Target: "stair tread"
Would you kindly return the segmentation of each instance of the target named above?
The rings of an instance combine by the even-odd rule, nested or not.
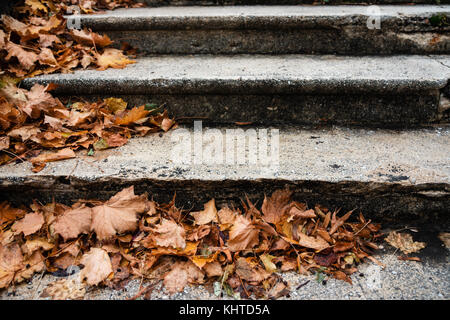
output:
[[[0,186],[4,187],[40,183],[50,186],[61,176],[85,182],[99,181],[106,182],[111,179],[138,181],[144,179],[159,181],[220,181],[224,180],[245,181],[259,181],[264,178],[273,181],[321,181],[333,183],[357,183],[370,184],[375,188],[381,185],[397,184],[413,188],[423,186],[444,185],[448,187],[450,180],[450,127],[443,126],[434,128],[407,130],[409,131],[354,129],[337,127],[324,129],[298,128],[281,127],[279,133],[279,167],[275,169],[262,165],[237,165],[217,164],[185,165],[173,162],[172,151],[178,140],[172,140],[173,130],[161,136],[157,133],[131,139],[127,144],[119,148],[96,152],[95,156],[86,156],[86,151],[81,151],[76,158],[47,164],[45,168],[37,174],[31,172],[31,164],[27,162],[0,166]],[[225,129],[221,128],[222,133],[225,138]],[[194,129],[188,128],[192,135]],[[226,144],[224,139],[224,147],[229,150]]]
[[[82,70],[67,74],[49,74],[23,80],[23,84],[28,88],[35,83],[54,83],[58,85],[57,92],[67,94],[128,94],[167,93],[170,88],[178,93],[243,92],[248,94],[262,92],[267,93],[368,91],[381,92],[393,92],[405,90],[432,90],[444,88],[450,78],[450,55],[434,56],[401,55],[395,56],[365,56],[361,57],[324,55],[280,55],[276,56],[258,55],[243,55],[231,56],[190,55],[186,56],[155,56],[138,58],[136,63],[129,65],[123,69],[108,69],[104,71],[90,70]]]

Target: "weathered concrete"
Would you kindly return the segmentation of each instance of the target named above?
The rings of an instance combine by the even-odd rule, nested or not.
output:
[[[168,110],[178,117],[201,117],[213,123],[253,122],[265,124],[282,123],[305,124],[326,122],[349,125],[362,124],[370,126],[403,126],[435,122],[447,117],[449,110],[440,106],[440,95],[447,92],[446,86],[450,77],[450,56],[337,57],[333,56],[285,55],[278,56],[243,55],[239,56],[160,56],[143,58],[124,69],[110,69],[101,72],[94,70],[77,71],[72,74],[58,74],[41,76],[24,80],[23,85],[30,88],[34,83],[56,83],[59,87],[53,92],[62,96],[125,96],[129,101],[137,103],[148,102],[165,103]]]
[[[272,168],[262,165],[259,159],[257,164],[215,164],[183,165],[176,162],[171,153],[179,142],[171,140],[172,131],[164,135],[154,134],[144,138],[135,138],[123,147],[96,153],[95,157],[82,156],[87,152],[82,152],[78,158],[49,164],[41,172],[33,174],[29,163],[19,163],[0,167],[0,200],[7,199],[16,202],[26,202],[33,198],[49,202],[51,198],[68,203],[79,198],[99,198],[106,199],[122,188],[133,184],[139,193],[147,191],[159,201],[169,201],[176,191],[178,203],[186,208],[201,207],[204,202],[214,197],[219,204],[233,202],[238,203],[247,194],[253,199],[260,199],[261,195],[289,185],[295,192],[295,197],[311,204],[321,203],[332,207],[341,206],[346,209],[362,209],[368,216],[383,220],[418,219],[434,219],[438,213],[447,216],[450,203],[450,127],[406,131],[349,129],[336,128],[326,129],[302,129],[280,128],[280,145],[279,168]],[[231,147],[224,142],[225,150],[229,151]],[[242,145],[239,151],[250,147]],[[273,142],[269,139],[269,151]]]
[[[209,54],[269,53],[274,54],[310,53],[328,54],[332,53],[357,55],[374,54],[397,54],[450,53],[450,23],[435,23],[446,17],[450,21],[450,6],[379,6],[381,23],[379,31],[367,28],[368,6],[354,6],[248,6],[214,7],[170,7],[125,9],[112,11],[96,15],[81,15],[81,26],[98,31],[104,31],[116,42],[116,46],[125,41],[147,54]],[[431,17],[442,17],[435,21]]]

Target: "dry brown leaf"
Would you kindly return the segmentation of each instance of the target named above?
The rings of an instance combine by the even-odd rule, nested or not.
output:
[[[144,105],[139,107],[135,107],[121,115],[116,118],[114,122],[117,125],[129,125],[135,123],[139,123],[143,121],[141,120],[146,119],[146,118],[150,111],[146,110]]]
[[[331,228],[329,232],[330,235],[334,234],[337,230],[337,229],[343,225],[348,218],[349,218],[353,211],[350,211],[345,214],[345,215],[341,217],[336,219],[336,212],[333,213],[331,223]]]
[[[105,70],[110,67],[120,69],[124,68],[126,65],[135,63],[136,61],[128,59],[122,52],[121,50],[109,48],[105,49],[103,54],[96,54],[97,60],[96,62],[99,68],[96,70]]]
[[[254,248],[259,242],[259,231],[250,220],[239,214],[235,220],[230,230],[229,235],[228,246],[231,251],[237,251]]]
[[[48,285],[42,292],[41,297],[45,298],[46,297],[50,297],[54,300],[83,300],[86,293],[86,288],[84,284],[76,278],[70,278],[68,279],[64,279],[53,282]]]
[[[208,224],[212,222],[218,222],[217,217],[217,210],[215,204],[215,200],[213,199],[205,204],[204,205],[204,210],[196,212],[191,212],[190,214],[194,217],[195,221],[195,224],[200,225],[204,225]]]
[[[261,210],[262,210],[264,220],[269,223],[276,224],[280,222],[282,216],[286,213],[289,208],[290,199],[293,192],[287,189],[278,190],[273,193],[270,198],[265,197]]]
[[[425,248],[426,244],[423,242],[415,242],[410,234],[406,233],[398,233],[394,231],[391,231],[385,239],[385,241],[389,243],[392,246],[396,248],[401,250],[404,254],[408,254],[420,251],[421,249]]]
[[[442,232],[441,234],[440,232],[438,236],[439,238],[444,244],[447,248],[450,248],[450,233]]]
[[[49,162],[58,161],[66,159],[75,158],[76,156],[75,152],[70,148],[65,148],[55,152],[42,154],[38,156],[31,159],[30,161],[33,163],[42,163]]]
[[[21,65],[21,66],[27,70],[30,70],[35,64],[38,60],[38,55],[35,53],[31,51],[27,51],[20,46],[12,42],[7,42],[6,47],[8,54],[5,58],[7,61],[12,57],[16,57]]]
[[[91,230],[95,230],[98,240],[107,240],[112,238],[118,233],[122,233],[128,231],[134,231],[137,227],[138,214],[145,212],[147,208],[147,202],[146,195],[138,196],[134,194],[134,187],[132,186],[122,190],[105,203],[102,205],[92,208],[92,223]]]
[[[34,212],[25,215],[24,218],[14,223],[12,227],[11,228],[14,232],[15,234],[19,234],[23,232],[24,236],[27,236],[35,233],[40,230],[44,223],[45,222],[42,213]]]
[[[69,209],[61,215],[57,217],[55,221],[52,225],[55,233],[61,235],[66,242],[69,239],[77,238],[82,232],[86,234],[90,231],[92,218],[92,209],[81,204],[81,206]]]
[[[185,262],[177,262],[170,272],[165,275],[163,283],[168,292],[172,294],[183,291],[184,287],[189,283],[203,283],[204,276],[203,272],[190,261]]]
[[[255,262],[250,258],[238,257],[235,263],[236,273],[241,279],[246,280],[252,282],[260,282],[264,280],[270,276],[270,273],[264,270],[259,264]]]
[[[34,239],[28,239],[22,247],[22,250],[24,254],[30,256],[36,251],[40,249],[47,251],[53,249],[55,246],[55,244],[51,243],[46,239],[42,237]]]
[[[176,249],[183,249],[186,247],[185,236],[185,229],[181,226],[174,222],[163,218],[160,224],[155,227],[154,230],[157,234],[153,236],[154,241],[158,246],[167,247],[172,247]]]
[[[84,281],[85,278],[88,285],[97,285],[108,277],[113,271],[111,261],[106,251],[102,249],[98,248],[91,248],[88,253],[84,254],[80,262],[85,266],[81,271],[81,277]]]
[[[90,45],[92,45],[94,42],[96,46],[103,47],[104,47],[109,45],[113,43],[107,35],[101,35],[97,33],[89,31],[85,29],[81,30],[72,29],[70,32],[71,35],[74,40],[81,44]]]
[[[44,261],[45,259],[40,252],[41,251],[35,251],[30,257],[24,260],[23,265],[26,267],[17,272],[14,278],[14,282],[19,283],[23,281],[31,278],[34,274],[34,273],[43,271],[46,267]]]
[[[23,257],[22,253],[18,244],[13,244],[5,246],[0,245],[0,288],[7,288],[14,279],[16,273],[24,268]]]
[[[25,215],[26,211],[22,209],[12,208],[8,202],[4,201],[0,203],[0,225],[6,222],[10,222],[22,217]]]

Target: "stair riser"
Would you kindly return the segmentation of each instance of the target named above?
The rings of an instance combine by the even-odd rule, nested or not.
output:
[[[145,31],[111,31],[105,32],[116,42],[115,47],[120,47],[121,42],[127,42],[144,54],[281,54],[330,54],[363,55],[412,54],[445,54],[450,53],[450,37],[443,34],[429,32],[425,33],[371,33],[366,30],[358,32],[329,29],[309,30],[198,30],[191,31],[185,30],[173,31],[167,30]]]
[[[429,222],[437,220],[448,219],[448,209],[450,205],[450,190],[448,184],[420,185],[409,187],[392,184],[351,182],[333,183],[318,181],[301,181],[295,182],[272,179],[251,181],[246,180],[238,181],[210,181],[180,180],[167,181],[147,179],[134,180],[114,178],[91,181],[84,181],[66,177],[40,176],[31,181],[26,181],[21,185],[15,181],[14,186],[0,186],[0,201],[7,200],[15,204],[28,204],[34,199],[38,199],[43,203],[47,203],[53,200],[71,205],[75,201],[79,199],[99,199],[106,200],[122,189],[129,186],[134,185],[137,194],[148,192],[151,198],[159,202],[168,203],[176,192],[176,205],[185,209],[201,210],[205,202],[214,197],[219,208],[225,205],[240,207],[241,201],[246,195],[259,207],[264,196],[270,194],[275,190],[287,187],[294,191],[294,199],[302,202],[306,202],[310,205],[321,204],[333,209],[341,208],[341,212],[356,209],[357,214],[361,210],[367,218],[385,222]]]
[[[268,125],[273,124],[321,124],[362,125],[368,127],[404,127],[439,122],[443,123],[448,122],[448,110],[438,112],[439,94],[434,92],[416,92],[392,95],[380,94],[306,95],[210,95],[122,95],[111,92],[101,96],[97,95],[84,97],[92,101],[113,96],[122,98],[131,105],[141,105],[149,102],[164,106],[170,113],[178,118],[195,118],[202,119],[205,123],[224,124],[239,122],[249,122]],[[68,95],[60,98],[67,99]]]

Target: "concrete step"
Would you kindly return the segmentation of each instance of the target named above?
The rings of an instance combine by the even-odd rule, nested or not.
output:
[[[165,103],[168,110],[178,117],[197,117],[211,123],[250,122],[264,124],[288,123],[293,124],[317,124],[321,123],[351,125],[380,126],[408,126],[448,120],[450,106],[449,102],[450,56],[337,57],[333,56],[284,55],[276,56],[259,55],[223,56],[204,56],[159,56],[142,58],[125,69],[91,70],[77,71],[71,74],[57,74],[41,76],[24,80],[22,85],[29,87],[36,83],[55,83],[59,86],[54,92],[61,96],[86,96],[91,98],[100,97],[121,96],[133,103],[139,104],[148,102]]]
[[[255,53],[268,54],[292,54],[296,53],[313,54],[346,54],[350,55],[383,54],[450,54],[450,5],[410,6],[379,6],[375,8],[362,5],[349,6],[242,6],[220,7],[172,7],[121,9],[95,15],[85,15],[69,19],[81,19],[81,26],[107,33],[119,47],[121,42],[125,41],[147,54],[251,54]],[[374,20],[369,16],[378,18],[379,24]]]
[[[448,223],[448,209],[450,205],[450,126],[407,131],[354,129],[332,127],[326,129],[270,127],[266,133],[261,127],[243,128],[244,132],[238,133],[242,137],[254,134],[254,138],[231,144],[231,132],[223,128],[212,131],[203,126],[202,130],[188,127],[163,134],[151,134],[145,137],[131,139],[124,147],[96,152],[94,156],[87,156],[87,151],[81,151],[77,158],[48,164],[40,173],[32,173],[30,162],[5,165],[0,167],[0,200],[9,200],[16,204],[30,201],[35,198],[43,202],[56,201],[68,203],[78,199],[107,199],[126,186],[134,185],[137,193],[147,192],[157,201],[166,202],[171,200],[175,192],[178,206],[202,209],[202,204],[214,197],[218,204],[239,204],[246,194],[254,201],[259,201],[264,194],[270,194],[277,189],[288,187],[295,192],[294,198],[312,205],[320,203],[331,208],[341,207],[345,210],[361,209],[367,217],[382,221],[426,221],[440,217],[439,224]],[[222,147],[213,148],[213,141],[222,141]],[[247,160],[240,165],[238,155],[244,155]],[[255,151],[264,154],[254,158]],[[273,129],[278,129],[278,140]]]

